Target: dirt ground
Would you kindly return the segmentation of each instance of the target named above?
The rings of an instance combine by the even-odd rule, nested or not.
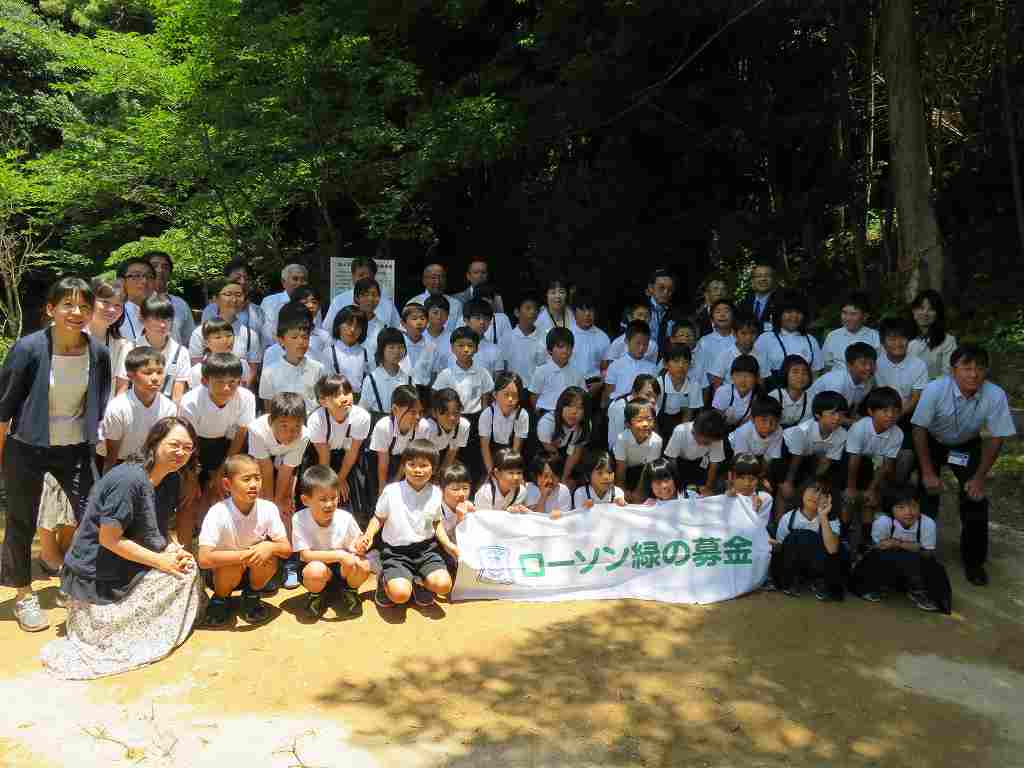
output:
[[[992,530],[991,587],[976,589],[963,580],[950,525],[942,527],[942,553],[954,584],[953,616],[920,613],[901,595],[875,605],[852,598],[839,605],[763,592],[706,607],[620,601],[551,604],[469,603],[381,612],[365,587],[362,617],[310,625],[300,616],[304,590],[278,593],[274,619],[266,626],[197,631],[171,658],[139,671],[86,684],[52,681],[38,666],[38,649],[63,630],[64,611],[55,607],[56,579],[37,581],[54,626],[37,636],[21,633],[12,618],[13,591],[0,588],[0,701],[0,766],[223,766],[225,759],[272,767],[306,767],[651,766],[1024,766],[1024,567],[1019,556],[1024,536],[1001,525]]]

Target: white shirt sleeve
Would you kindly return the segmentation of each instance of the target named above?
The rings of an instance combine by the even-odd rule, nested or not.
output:
[[[524,409],[520,409],[514,424],[514,434],[523,440],[528,440],[530,424],[529,413]]]
[[[543,443],[549,443],[553,442],[553,437],[555,425],[553,414],[546,414],[540,420],[537,427],[537,433],[539,441]]]
[[[865,418],[870,422],[870,417],[864,417],[851,426],[848,432],[846,444],[846,452],[855,455],[859,455],[863,453],[865,448]]]
[[[627,455],[627,434],[624,430],[616,439],[614,449],[614,456],[617,462],[625,462]]]
[[[319,408],[310,415],[307,421],[307,426],[309,430],[310,440],[313,444],[325,444],[328,440],[328,434],[327,419],[330,417],[325,408]]]
[[[123,394],[114,399],[107,407],[100,428],[103,439],[119,441],[123,440],[128,430],[131,417],[131,406]]]
[[[478,432],[480,437],[490,439],[492,438],[493,430],[493,425],[492,408],[486,408],[481,411],[478,423]]]

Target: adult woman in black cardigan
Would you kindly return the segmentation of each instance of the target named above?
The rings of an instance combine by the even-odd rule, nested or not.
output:
[[[98,439],[98,427],[112,387],[109,351],[84,331],[93,314],[94,296],[89,284],[79,278],[63,278],[50,288],[45,309],[53,324],[18,340],[8,354],[0,374],[0,451],[8,499],[7,522],[0,575],[3,584],[17,589],[14,613],[22,630],[41,631],[49,624],[31,587],[31,545],[35,533],[44,474],[48,472],[60,483],[79,519],[94,479],[93,452]]]
[[[61,587],[68,596],[67,634],[44,647],[41,655],[44,666],[54,675],[67,679],[90,679],[131,670],[161,659],[186,640],[205,602],[205,594],[192,554],[169,538],[169,521],[181,502],[184,470],[195,470],[197,437],[192,426],[175,415],[159,420],[150,431],[142,452],[142,463],[125,463],[108,472],[94,487],[63,567]]]

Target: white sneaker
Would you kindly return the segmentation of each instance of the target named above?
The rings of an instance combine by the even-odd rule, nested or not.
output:
[[[17,621],[21,629],[28,632],[38,632],[48,628],[49,624],[46,614],[42,610],[37,596],[33,592],[15,603],[14,612]]]

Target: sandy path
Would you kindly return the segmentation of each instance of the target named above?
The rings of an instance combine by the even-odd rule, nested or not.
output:
[[[0,696],[6,702],[0,728],[0,765],[211,766],[242,758],[260,766],[646,766],[1004,766],[1024,765],[1024,736],[1018,731],[1024,705],[1024,567],[1014,555],[1024,540],[1008,532],[993,536],[993,586],[982,591],[965,584],[958,566],[951,567],[957,612],[951,617],[922,614],[898,595],[877,606],[854,599],[838,605],[763,593],[708,607],[670,606],[634,601],[545,604],[473,603],[381,615],[370,600],[359,620],[305,625],[297,616],[303,592],[279,593],[280,614],[266,627],[197,632],[173,657],[145,670],[93,683],[55,683],[38,670],[37,651],[58,629],[32,637],[16,630],[11,611],[11,590],[0,590]],[[55,581],[43,593],[44,605],[52,605]]]

